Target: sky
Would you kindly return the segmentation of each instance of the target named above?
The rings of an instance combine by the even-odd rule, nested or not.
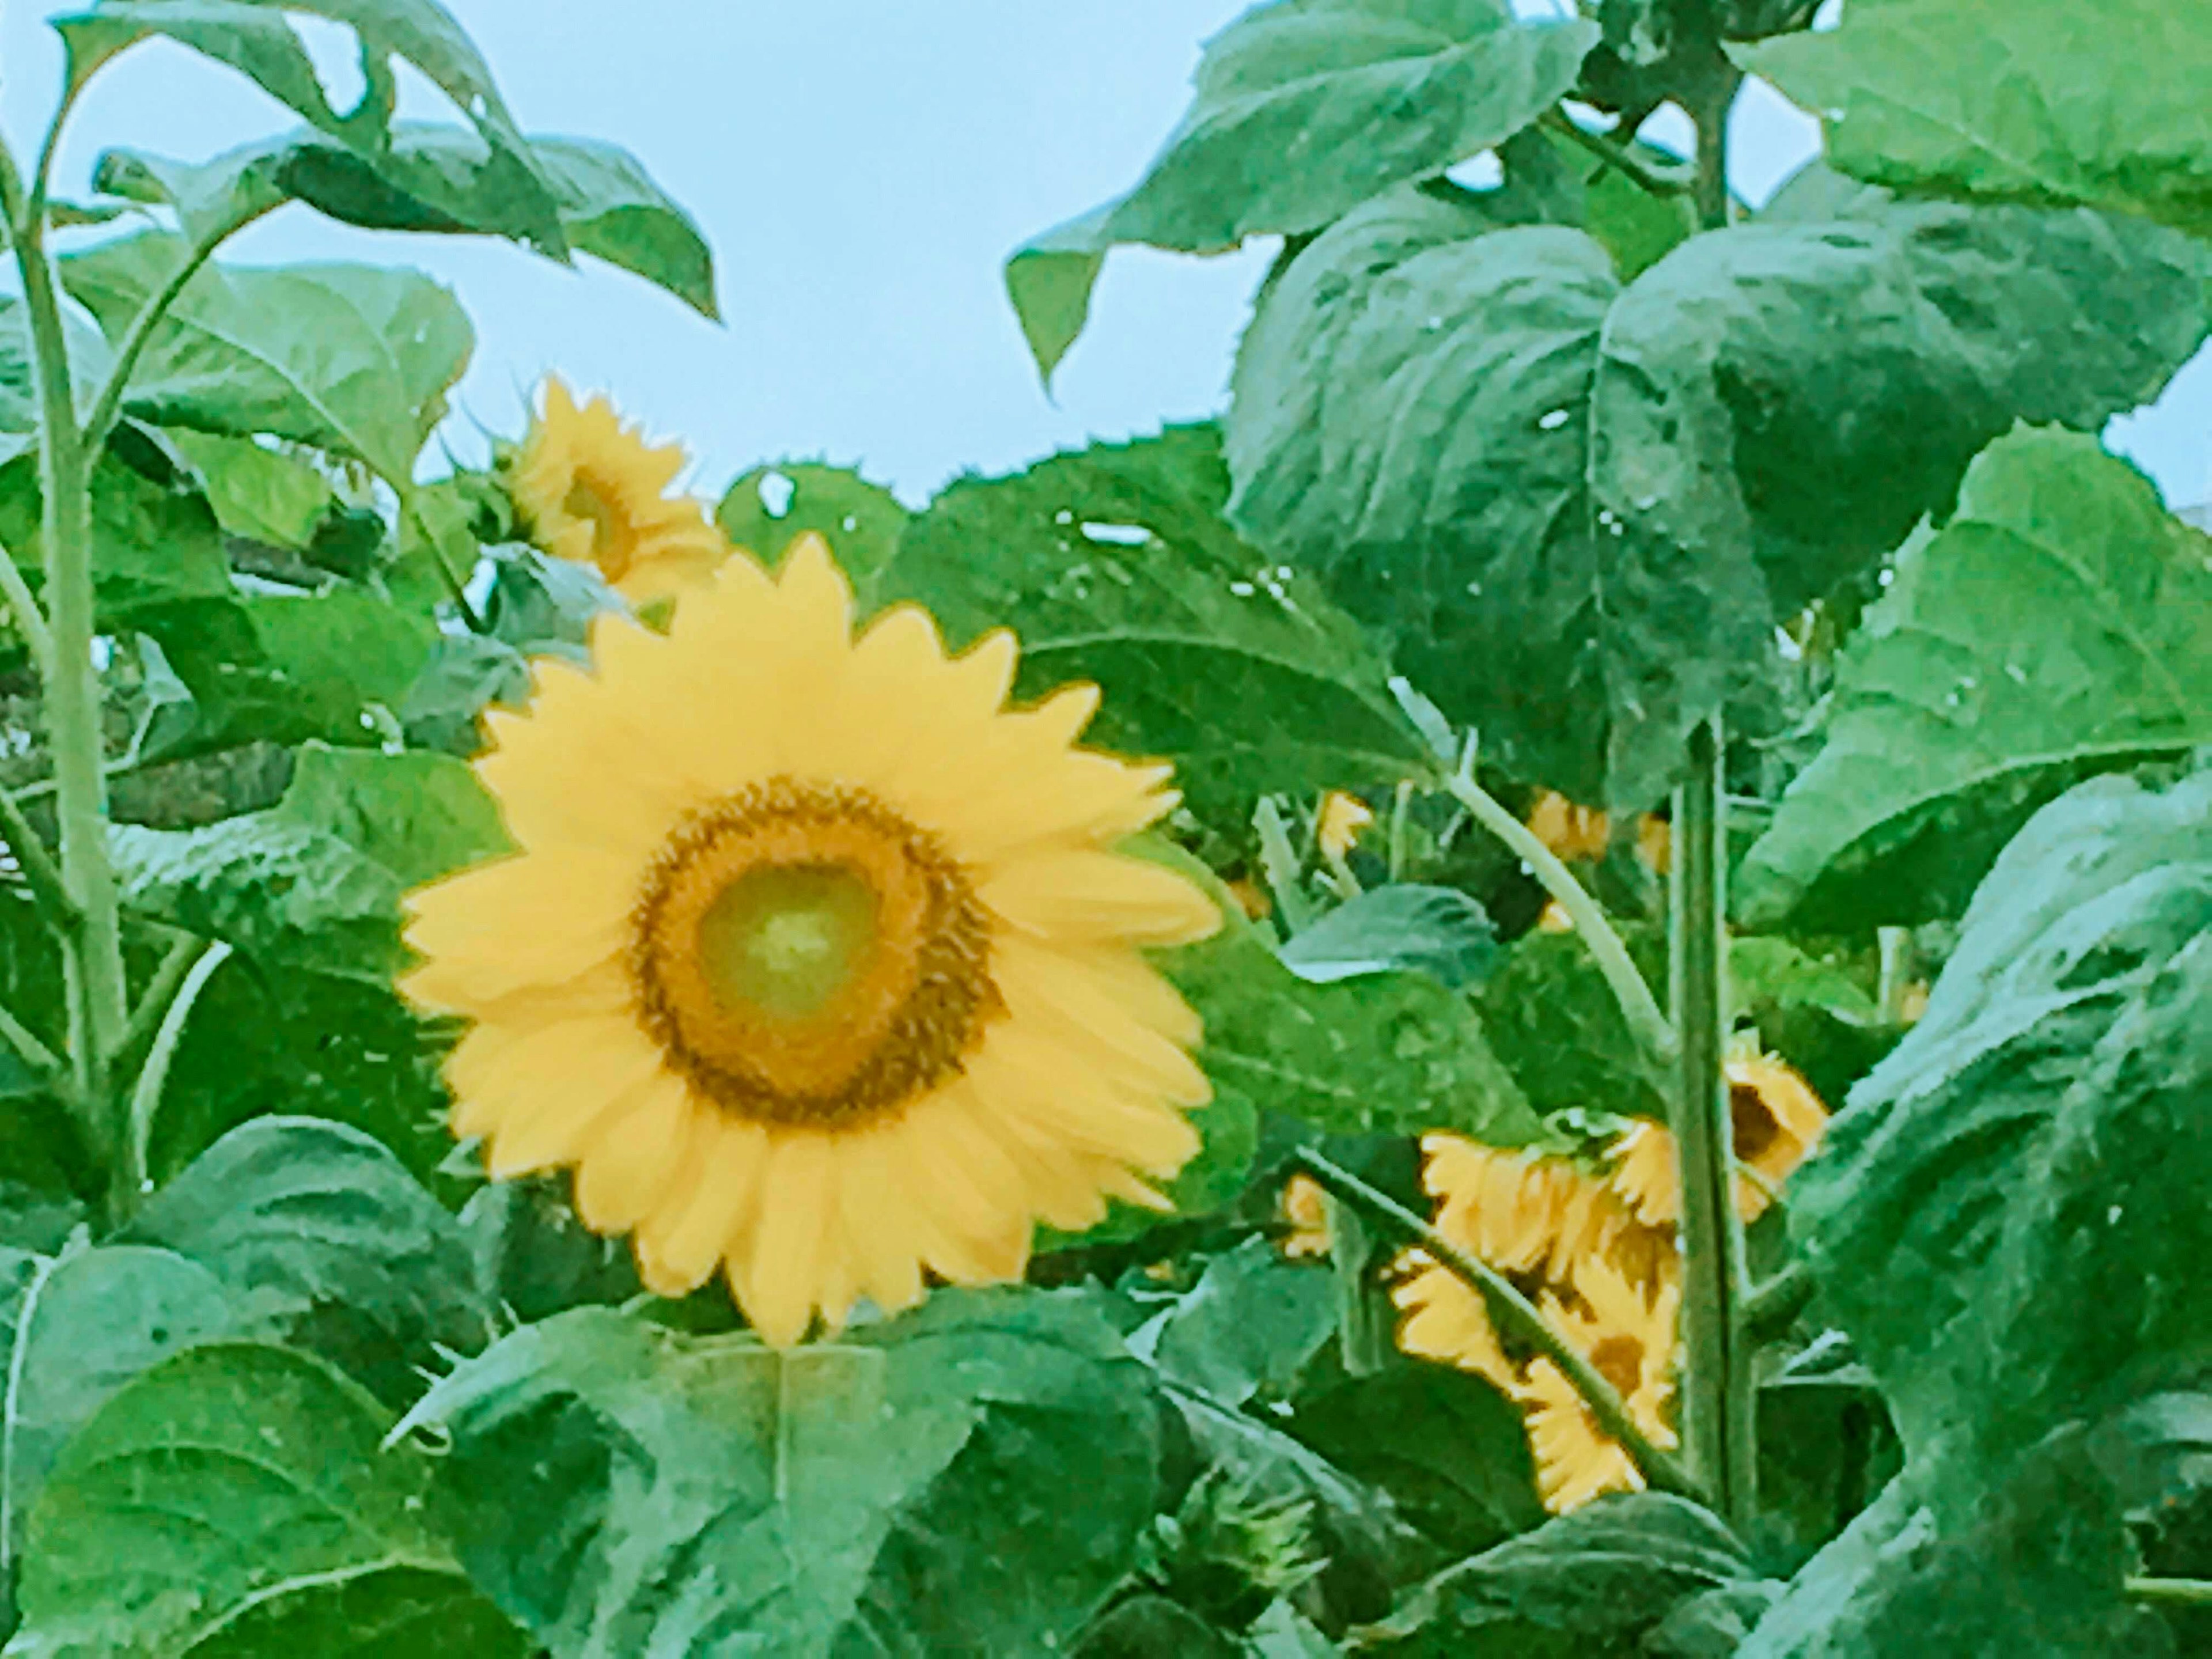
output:
[[[447,0],[485,55],[523,129],[604,137],[629,148],[702,226],[715,253],[725,325],[716,327],[641,281],[585,259],[571,270],[495,241],[371,235],[289,208],[230,245],[234,260],[360,258],[416,264],[454,287],[476,322],[479,349],[458,397],[453,442],[467,455],[473,428],[519,432],[527,390],[547,371],[611,395],[657,438],[678,437],[695,457],[692,486],[708,495],[761,461],[818,457],[858,466],[915,503],[962,470],[999,472],[1091,439],[1126,436],[1219,410],[1237,335],[1272,248],[1266,242],[1211,260],[1125,249],[1109,258],[1088,330],[1045,392],[1000,285],[1004,256],[1028,236],[1129,187],[1182,109],[1201,41],[1243,9],[1243,0]],[[248,82],[164,42],[140,46],[104,73],[79,107],[60,154],[60,189],[80,193],[99,149],[123,143],[191,160],[296,123]],[[2117,422],[2107,440],[2144,465],[2177,505],[2212,495],[2212,355],[2186,369],[2156,408]],[[0,0],[0,125],[21,153],[35,142],[60,71],[60,55],[39,0]],[[1757,204],[1818,148],[1818,128],[1763,86],[1752,86],[1733,124],[1730,167],[1739,194]],[[403,113],[442,115],[441,99],[403,83]],[[1687,128],[1663,111],[1646,135],[1680,144]],[[358,76],[325,52],[334,90]]]

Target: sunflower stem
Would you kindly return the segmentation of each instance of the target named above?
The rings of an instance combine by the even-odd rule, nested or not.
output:
[[[1604,911],[1560,859],[1475,780],[1470,766],[1465,764],[1445,778],[1443,787],[1460,805],[1514,852],[1567,914],[1616,999],[1630,1029],[1653,1066],[1662,1066],[1675,1055],[1676,1034]]]
[[[2185,1578],[2141,1576],[2130,1576],[2124,1580],[2124,1590],[2130,1598],[2156,1604],[2202,1607],[2212,1606],[2212,1581]]]
[[[227,943],[209,943],[179,982],[164,1011],[131,1094],[123,1157],[117,1162],[112,1180],[111,1208],[118,1221],[133,1212],[149,1188],[149,1151],[153,1127],[169,1070],[194,1006],[211,976],[233,953]]]
[[[1620,1395],[1570,1340],[1502,1274],[1457,1245],[1426,1221],[1310,1147],[1293,1152],[1291,1160],[1332,1197],[1369,1220],[1415,1244],[1483,1297],[1496,1324],[1530,1345],[1559,1368],[1577,1391],[1599,1429],[1625,1450],[1650,1486],[1700,1502],[1710,1501],[1698,1480],[1679,1458],[1654,1443],[1635,1421]]]
[[[1747,1340],[1753,1350],[1771,1345],[1784,1337],[1812,1302],[1817,1288],[1812,1275],[1802,1261],[1792,1261],[1762,1283],[1749,1289],[1743,1304],[1742,1322]]]
[[[100,679],[92,648],[96,633],[88,453],[79,425],[64,319],[52,260],[46,252],[41,197],[27,195],[11,150],[0,143],[0,212],[7,218],[27,319],[27,341],[40,402],[39,468],[42,513],[41,536],[50,651],[44,669],[46,714],[52,758],[63,888],[80,920],[63,939],[73,1097],[88,1150],[102,1163],[112,1158],[118,1139],[106,1060],[125,1026],[126,988],[116,884],[109,854]]]
[[[0,787],[0,844],[13,854],[34,902],[56,934],[65,936],[76,930],[83,917],[69,894],[61,872],[13,793]]]
[[[1725,828],[1721,724],[1717,717],[1699,723],[1688,740],[1688,774],[1674,795],[1670,951],[1674,1023],[1680,1039],[1674,1103],[1684,1267],[1684,1426],[1688,1456],[1726,1519],[1739,1527],[1749,1520],[1757,1500],[1752,1351],[1745,1325],[1747,1269],[1741,1223],[1735,1203],[1734,1137],[1729,1091],[1724,1071]]]

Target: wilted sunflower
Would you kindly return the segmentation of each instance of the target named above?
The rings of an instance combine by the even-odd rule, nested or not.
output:
[[[1330,790],[1324,794],[1316,817],[1316,844],[1327,855],[1340,859],[1347,855],[1364,831],[1374,823],[1374,812],[1360,798],[1341,790]]]
[[[1744,1222],[1756,1220],[1771,1203],[1771,1189],[1780,1185],[1808,1157],[1826,1127],[1829,1113],[1806,1080],[1784,1061],[1752,1048],[1735,1052],[1726,1060],[1735,1158],[1743,1169],[1738,1171],[1735,1202]],[[1658,1123],[1640,1122],[1613,1146],[1610,1184],[1643,1223],[1654,1227],[1675,1224],[1680,1212],[1676,1146],[1670,1130]]]
[[[927,613],[898,606],[854,635],[849,589],[818,537],[791,548],[779,579],[740,556],[681,605],[665,638],[618,617],[598,623],[594,673],[544,662],[529,714],[490,717],[496,748],[477,764],[522,853],[414,894],[409,941],[427,960],[404,982],[415,1000],[475,1019],[448,1065],[457,1134],[484,1136],[494,1176],[573,1165],[580,1216],[603,1235],[631,1231],[641,1273],[659,1294],[687,1293],[721,1267],[745,1316],[770,1343],[796,1341],[819,1312],[834,1328],[860,1297],[887,1310],[915,1304],[928,1273],[963,1284],[1018,1278],[1037,1218],[1071,1232],[1096,1223],[1109,1194],[1146,1204],[1199,1145],[1185,1112],[1210,1094],[1189,1054],[1199,1021],[1138,949],[1200,939],[1219,925],[1213,902],[1177,873],[1111,849],[1172,807],[1166,766],[1133,764],[1073,746],[1099,701],[1095,687],[1067,687],[1026,710],[1005,708],[1018,647],[1003,630],[949,659]]]
[[[1556,856],[1566,862],[1595,860],[1605,856],[1611,834],[1611,820],[1606,812],[1576,804],[1554,791],[1541,791],[1529,811],[1525,825]],[[1656,875],[1666,875],[1671,859],[1671,828],[1668,821],[1650,813],[1639,817],[1637,827],[1637,852],[1643,863]]]
[[[1640,1286],[1603,1260],[1586,1262],[1576,1279],[1581,1307],[1547,1295],[1541,1310],[1622,1398],[1632,1421],[1657,1446],[1672,1449],[1678,1442],[1667,1414],[1671,1402],[1679,1289],[1667,1279]],[[1565,1514],[1607,1492],[1641,1489],[1644,1479],[1626,1451],[1601,1433],[1572,1382],[1547,1358],[1531,1362],[1516,1392],[1523,1407],[1543,1500],[1552,1513]]]
[[[679,444],[650,445],[600,396],[578,404],[562,380],[549,375],[543,386],[543,411],[533,422],[510,471],[508,488],[536,544],[556,556],[595,566],[606,580],[635,605],[648,604],[702,581],[727,556],[727,544],[696,499],[665,494],[686,459]]]

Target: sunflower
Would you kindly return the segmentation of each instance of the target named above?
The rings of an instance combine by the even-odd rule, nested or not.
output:
[[[1605,812],[1577,805],[1554,791],[1541,791],[1526,818],[1526,827],[1556,856],[1566,862],[1596,860],[1605,856],[1611,834],[1611,821]],[[1666,819],[1647,813],[1637,821],[1637,849],[1639,859],[1655,875],[1666,875],[1670,864],[1672,828]]]
[[[562,380],[549,375],[543,386],[543,413],[534,420],[509,472],[509,491],[537,545],[556,556],[595,566],[606,580],[635,605],[647,605],[702,581],[728,554],[726,544],[696,499],[665,494],[686,459],[679,444],[651,446],[600,396],[579,405]]]
[[[1679,1289],[1668,1279],[1639,1285],[1604,1260],[1584,1262],[1575,1281],[1580,1306],[1547,1293],[1541,1306],[1547,1316],[1620,1395],[1637,1426],[1656,1445],[1671,1449],[1678,1441],[1666,1415],[1674,1393],[1673,1376]],[[1523,1407],[1543,1501],[1553,1514],[1565,1514],[1607,1492],[1641,1489],[1644,1479],[1626,1451],[1601,1433],[1570,1379],[1548,1358],[1532,1361],[1516,1392]]]
[[[1673,1242],[1663,1231],[1639,1224],[1606,1184],[1562,1159],[1490,1148],[1451,1134],[1425,1136],[1425,1188],[1440,1201],[1434,1225],[1454,1243],[1532,1291],[1547,1287],[1574,1296],[1592,1261],[1637,1284],[1676,1277]],[[1501,1348],[1480,1293],[1417,1250],[1401,1258],[1393,1298],[1403,1313],[1399,1345],[1407,1353],[1446,1361],[1511,1389],[1518,1377]]]
[[[1740,1048],[1726,1060],[1735,1158],[1740,1165],[1735,1188],[1737,1212],[1746,1223],[1757,1219],[1771,1206],[1772,1193],[1809,1155],[1825,1130],[1829,1113],[1806,1080],[1784,1060],[1753,1048]],[[1643,1122],[1628,1130],[1613,1146],[1610,1184],[1643,1223],[1656,1227],[1678,1223],[1680,1209],[1676,1146],[1670,1130],[1655,1122]]]
[[[1293,1176],[1284,1188],[1280,1200],[1281,1212],[1291,1229],[1280,1244],[1285,1257],[1296,1258],[1324,1255],[1331,1251],[1332,1243],[1327,1194],[1309,1176]]]
[[[1096,1224],[1109,1196],[1164,1208],[1150,1181],[1170,1177],[1199,1146],[1186,1112],[1210,1097],[1191,1056],[1200,1023],[1139,950],[1200,939],[1220,925],[1214,902],[1180,874],[1113,848],[1172,808],[1168,767],[1133,764],[1073,745],[1099,702],[1094,686],[1066,687],[1028,709],[1005,708],[1018,647],[1003,630],[949,658],[927,612],[895,607],[854,635],[849,587],[817,536],[789,549],[779,577],[737,556],[678,609],[665,637],[614,616],[596,623],[593,673],[544,661],[529,713],[491,717],[495,748],[477,765],[522,852],[413,895],[409,942],[426,959],[404,982],[416,1003],[474,1018],[448,1065],[456,1134],[485,1137],[493,1176],[573,1166],[579,1216],[602,1235],[629,1233],[643,1280],[659,1295],[686,1294],[720,1269],[750,1322],[773,1345],[799,1340],[818,1313],[835,1328],[860,1297],[887,1311],[916,1303],[928,1275],[967,1284],[1019,1278],[1036,1219],[1072,1232]]]
[[[1359,798],[1343,791],[1333,790],[1325,793],[1316,815],[1316,844],[1326,855],[1340,860],[1347,855],[1364,830],[1374,823],[1374,811]]]

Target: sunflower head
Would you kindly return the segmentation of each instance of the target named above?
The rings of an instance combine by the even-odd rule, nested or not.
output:
[[[1554,791],[1541,791],[1526,819],[1527,827],[1554,855],[1567,862],[1596,860],[1604,856],[1609,836],[1609,819],[1604,812],[1579,805]]]
[[[624,425],[608,399],[596,396],[579,405],[562,380],[549,375],[543,386],[542,406],[510,466],[508,484],[516,507],[537,546],[557,556],[593,565],[608,582],[635,605],[659,601],[703,580],[726,556],[727,546],[696,499],[665,494],[685,460],[680,445],[649,446],[633,426]]]
[[[1593,1260],[1577,1274],[1574,1301],[1547,1293],[1541,1306],[1545,1314],[1621,1397],[1632,1419],[1655,1444],[1670,1448],[1678,1443],[1668,1417],[1673,1392],[1679,1291],[1670,1280],[1638,1284],[1607,1261]],[[1641,1489],[1644,1478],[1625,1450],[1601,1432],[1571,1382],[1551,1361],[1540,1358],[1531,1363],[1516,1392],[1524,1407],[1543,1500],[1553,1514],[1565,1513],[1607,1492]]]
[[[1752,1046],[1738,1048],[1726,1059],[1735,1155],[1740,1166],[1735,1195],[1739,1215],[1746,1223],[1758,1219],[1771,1204],[1773,1193],[1815,1148],[1829,1119],[1826,1109],[1801,1074],[1785,1062]],[[1680,1222],[1680,1205],[1676,1145],[1670,1130],[1656,1123],[1642,1122],[1629,1129],[1613,1146],[1610,1185],[1644,1224],[1668,1227]]]
[[[1364,830],[1374,823],[1374,812],[1360,798],[1343,791],[1332,790],[1325,793],[1316,817],[1316,845],[1329,857],[1340,859],[1347,855]]]
[[[1281,1212],[1290,1228],[1280,1243],[1284,1255],[1293,1259],[1328,1255],[1332,1247],[1328,1199],[1322,1188],[1308,1176],[1296,1174],[1285,1184],[1280,1199]]]
[[[1096,1224],[1109,1195],[1146,1205],[1198,1146],[1185,1112],[1210,1096],[1190,1056],[1198,1021],[1140,952],[1208,934],[1220,921],[1212,902],[1184,878],[1118,847],[1172,806],[1167,772],[1078,747],[1097,692],[1071,687],[1026,709],[1006,706],[1017,647],[1002,632],[952,657],[924,611],[895,608],[855,634],[848,586],[817,537],[791,548],[778,578],[738,556],[683,603],[665,637],[614,617],[597,623],[592,672],[543,662],[529,712],[491,717],[495,747],[477,766],[521,852],[412,895],[409,941],[425,959],[404,984],[415,1001],[476,1022],[448,1063],[457,1133],[486,1137],[494,1176],[570,1167],[580,1218],[602,1234],[629,1233],[647,1285],[664,1295],[689,1292],[720,1267],[751,1323],[772,1343],[796,1340],[819,1314],[835,1326],[861,1297],[887,1310],[915,1302],[929,1276],[964,1284],[1019,1277],[1036,1220],[1073,1232]]]

